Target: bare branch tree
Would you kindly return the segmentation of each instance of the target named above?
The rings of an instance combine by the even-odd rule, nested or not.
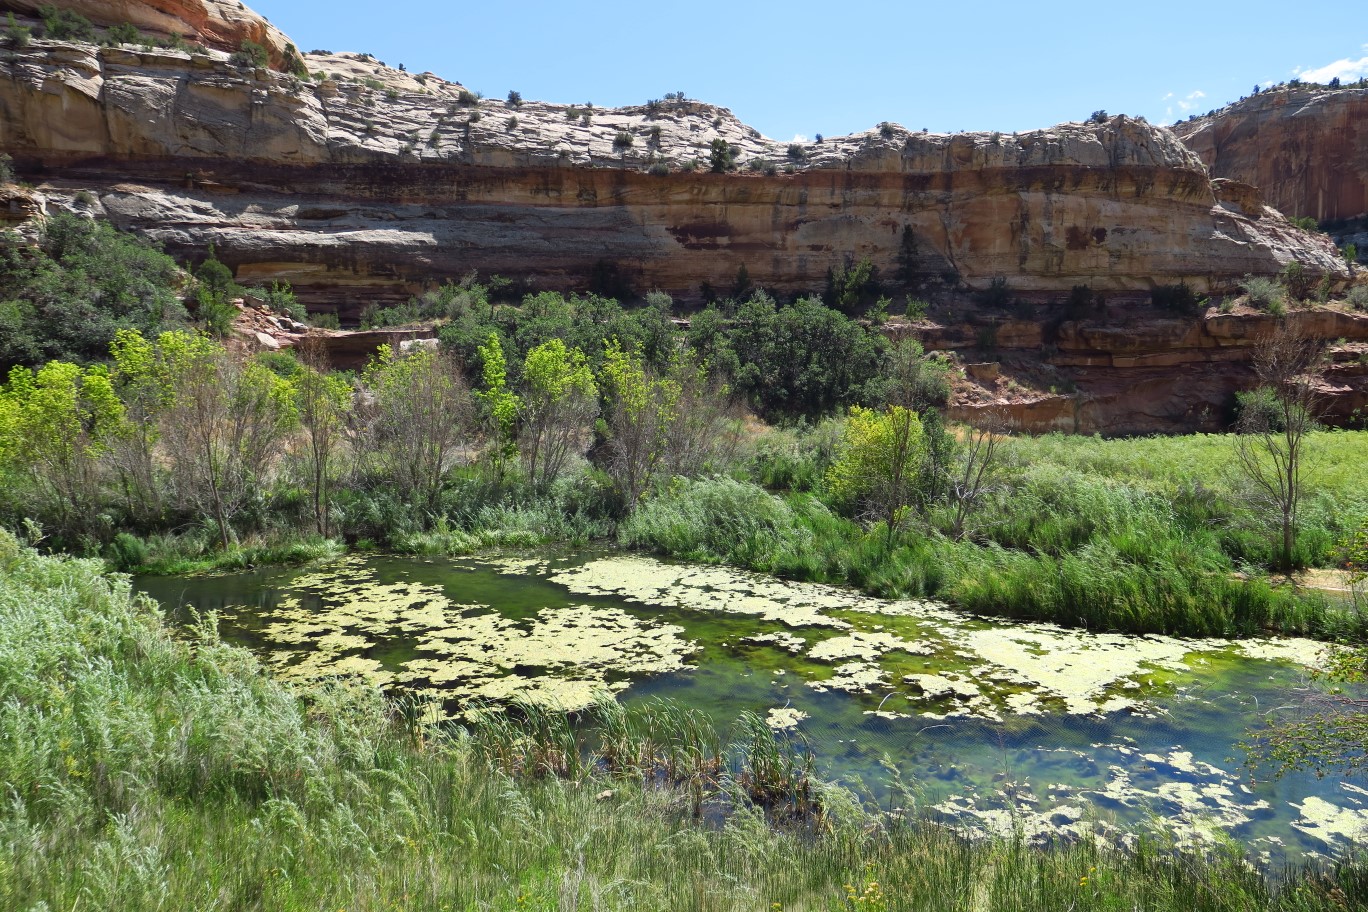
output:
[[[1256,504],[1278,529],[1278,565],[1285,572],[1292,570],[1303,487],[1303,476],[1308,435],[1315,429],[1319,398],[1315,382],[1324,365],[1324,343],[1296,331],[1284,320],[1255,349],[1253,364],[1260,388],[1267,391],[1266,399],[1272,407],[1243,409],[1237,427],[1236,454],[1242,473],[1251,486]]]
[[[956,446],[954,456],[955,473],[951,479],[948,492],[952,513],[952,535],[958,541],[965,536],[968,522],[981,506],[986,497],[996,488],[996,478],[1000,463],[1000,446],[1007,433],[1007,422],[999,415],[991,415],[978,425],[967,429],[966,438]]]

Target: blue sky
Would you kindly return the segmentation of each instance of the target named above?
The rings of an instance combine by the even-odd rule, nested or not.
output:
[[[1352,4],[1150,0],[1145,4],[988,2],[877,2],[857,0],[728,3],[572,2],[451,3],[433,0],[256,0],[248,3],[279,26],[304,49],[363,51],[415,72],[428,70],[496,98],[515,88],[527,99],[612,106],[638,103],[676,91],[729,108],[744,121],[774,139],[846,134],[892,120],[914,130],[1025,130],[1083,118],[1098,108],[1168,123],[1234,100],[1252,89],[1298,75],[1352,79],[1368,74],[1368,31]]]

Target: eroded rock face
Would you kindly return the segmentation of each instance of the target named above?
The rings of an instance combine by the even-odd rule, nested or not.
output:
[[[210,243],[244,280],[290,280],[303,301],[354,316],[369,301],[398,299],[473,270],[526,278],[537,288],[581,288],[607,263],[634,290],[661,288],[684,300],[697,299],[701,282],[728,289],[743,264],[753,281],[782,293],[819,289],[831,266],[866,255],[888,276],[903,266],[944,287],[980,288],[1002,275],[1017,293],[1053,294],[1084,283],[1099,291],[1140,291],[1182,281],[1201,291],[1227,289],[1247,273],[1270,274],[1294,260],[1343,284],[1348,274],[1329,241],[1297,231],[1247,189],[1213,185],[1201,161],[1166,130],[1120,116],[1102,125],[1067,124],[1023,134],[920,134],[893,127],[825,142],[790,146],[767,139],[719,107],[679,100],[609,111],[540,103],[480,100],[433,75],[398,73],[363,55],[308,55],[305,64],[329,76],[320,83],[232,65],[227,55],[37,42],[0,63],[0,136],[26,176],[43,185],[53,206],[82,189],[93,192],[113,222],[163,241],[172,253],[196,256]],[[733,149],[737,173],[709,173],[711,143],[719,138]]]
[[[1000,360],[965,364],[964,376],[956,385],[949,409],[951,417],[973,423],[996,420],[1029,432],[1137,434],[1227,430],[1231,423],[1236,393],[1258,384],[1252,366],[1256,348],[1280,323],[1273,315],[1241,306],[1224,313],[1213,307],[1200,316],[1171,316],[1125,303],[1108,307],[1106,312],[1077,321],[1048,310],[995,324],[993,356]],[[1319,384],[1318,416],[1329,425],[1358,427],[1368,406],[1368,314],[1320,306],[1288,311],[1285,321],[1296,334],[1329,341],[1330,363]],[[982,345],[983,325],[947,322],[906,330],[932,349],[969,350]]]
[[[290,43],[285,35],[262,16],[235,0],[64,0],[56,5],[83,15],[97,26],[113,26],[129,23],[143,31],[165,36],[177,34],[188,40],[201,42],[207,46],[230,51],[238,50],[244,40],[251,40],[265,47],[277,66],[283,61]],[[50,0],[6,0],[5,7],[34,14]]]
[[[1257,186],[1269,204],[1290,216],[1310,216],[1319,221],[1347,220],[1368,213],[1368,89],[1331,89],[1303,86],[1269,90],[1228,106],[1210,116],[1174,125],[1175,134],[1202,159],[1213,175]]]

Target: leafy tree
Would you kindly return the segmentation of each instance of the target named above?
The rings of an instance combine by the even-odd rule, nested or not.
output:
[[[176,293],[182,274],[173,260],[149,244],[102,223],[65,213],[48,218],[38,248],[31,248],[14,232],[0,232],[0,369],[19,364],[35,365],[54,359],[86,362],[105,358],[116,331],[124,327],[152,334],[185,321],[187,315]]]
[[[815,298],[805,298],[781,310],[770,297],[760,292],[739,308],[729,339],[736,361],[735,387],[764,418],[775,419],[824,416],[839,408],[863,401],[869,384],[878,374],[886,341]]]
[[[649,370],[638,348],[625,349],[616,338],[604,342],[604,361],[600,373],[605,416],[603,457],[606,469],[625,505],[630,509],[637,503],[666,457],[669,425],[673,421],[680,392],[676,384],[659,378]]]
[[[162,437],[162,424],[176,396],[177,364],[168,362],[167,357],[178,347],[157,345],[135,330],[119,330],[109,352],[113,362],[112,376],[118,396],[125,409],[126,421],[110,447],[110,459],[128,515],[137,523],[149,525],[162,518],[166,510],[165,493],[167,486],[159,476],[160,461],[157,449]]]
[[[371,454],[382,475],[392,481],[400,497],[429,510],[435,510],[445,476],[461,444],[470,438],[473,412],[469,391],[455,362],[448,356],[424,347],[398,357],[388,346],[381,346],[363,374],[362,382],[370,395],[360,415],[363,429],[362,451]]]
[[[326,351],[314,337],[307,337],[298,349],[302,368],[295,379],[296,408],[306,436],[304,454],[313,508],[315,529],[320,535],[327,536],[331,533],[329,511],[331,486],[336,473],[337,454],[351,413],[352,401],[352,386],[345,378],[329,372]]]
[[[506,464],[517,456],[518,439],[517,426],[522,402],[518,395],[509,389],[506,360],[498,333],[490,333],[478,351],[481,366],[482,388],[473,394],[481,406],[490,434],[492,443],[489,453],[490,463],[496,479],[502,479]]]
[[[255,360],[237,361],[216,341],[203,334],[167,332],[156,340],[157,358],[174,381],[174,394],[164,414],[162,433],[177,495],[185,507],[210,515],[217,526],[222,546],[227,550],[237,538],[233,523],[244,506],[258,496],[270,466],[282,449],[288,431],[296,424],[295,393],[289,382]]]
[[[844,263],[828,270],[826,291],[823,297],[827,305],[852,316],[878,296],[880,288],[877,268],[867,256],[856,262],[848,258]]]
[[[1086,122],[1090,124],[1106,124],[1111,116],[1104,110],[1099,109],[1091,114],[1088,118]]]
[[[0,386],[0,464],[29,478],[49,514],[55,517],[62,532],[78,533],[85,529],[98,504],[100,481],[100,459],[122,422],[123,410],[106,370],[100,366],[85,368],[68,362],[52,361],[35,370],[20,366],[10,370],[7,383]]]
[[[926,453],[926,442],[921,422],[915,411],[895,404],[880,412],[853,406],[847,421],[838,456],[829,469],[826,478],[827,489],[838,502],[856,506],[868,517],[885,525],[887,540],[889,544],[906,518],[915,495],[918,472]]]
[[[239,67],[260,69],[265,68],[269,65],[269,52],[265,46],[250,39],[243,39],[238,50],[231,55],[232,62]]]
[[[598,388],[584,353],[579,348],[569,348],[559,339],[552,339],[529,351],[522,367],[522,385],[523,420],[520,437],[520,448],[525,476],[537,486],[544,488],[559,475],[570,455],[577,450],[582,451],[582,442],[587,429],[599,413]]]

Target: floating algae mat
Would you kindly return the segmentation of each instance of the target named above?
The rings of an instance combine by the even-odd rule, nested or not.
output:
[[[467,700],[522,698],[568,709],[583,708],[605,689],[627,702],[663,696],[703,709],[723,728],[745,710],[757,712],[780,734],[808,743],[825,778],[839,780],[888,807],[916,803],[973,829],[1048,839],[1101,831],[1123,841],[1160,826],[1181,845],[1235,838],[1267,862],[1337,854],[1368,834],[1368,791],[1351,782],[1296,773],[1274,782],[1249,780],[1238,743],[1271,709],[1294,701],[1326,648],[1306,639],[1231,641],[1095,634],[1047,625],[975,619],[933,602],[876,600],[836,587],[780,581],[725,568],[672,563],[629,554],[597,554],[450,560],[355,556],[317,567],[138,582],[168,607],[218,611],[226,638],[254,647],[280,676],[304,681],[348,677],[424,695],[453,718]]]

